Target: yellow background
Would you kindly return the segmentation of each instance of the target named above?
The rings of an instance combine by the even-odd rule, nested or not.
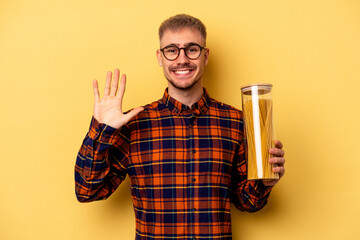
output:
[[[219,100],[241,108],[240,86],[255,82],[269,82],[274,85],[273,92],[277,138],[284,142],[286,154],[286,174],[271,194],[269,204],[260,212],[253,214],[239,212],[233,207],[232,218],[234,239],[256,240],[261,239],[360,239],[360,161],[359,157],[360,113],[360,0],[307,0],[203,1],[185,0],[181,1],[59,0],[1,0],[0,5],[0,108],[1,114],[0,239],[75,239],[79,240],[118,239],[134,239],[135,223],[128,181],[124,182],[109,200],[84,204],[78,203],[75,197],[73,171],[76,155],[90,123],[93,102],[92,79],[98,79],[102,90],[107,69],[112,70],[117,67],[129,76],[124,109],[146,104],[161,97],[167,84],[154,54],[159,45],[157,35],[158,26],[165,18],[178,13],[189,13],[201,19],[207,26],[210,58],[203,81],[210,94]]]

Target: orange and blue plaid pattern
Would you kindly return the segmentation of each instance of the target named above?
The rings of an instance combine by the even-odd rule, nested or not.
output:
[[[166,90],[163,98],[149,105],[125,126],[120,129],[115,129],[104,124],[100,124],[93,118],[88,132],[78,154],[75,169],[76,192],[79,202],[87,202],[108,198],[125,178],[126,174],[130,177],[132,198],[136,217],[136,239],[231,239],[231,226],[230,205],[231,201],[239,210],[253,212],[259,210],[266,204],[271,188],[266,187],[259,181],[248,181],[246,174],[246,143],[243,130],[244,126],[242,112],[230,106],[211,99],[204,88],[204,96],[190,108],[170,97]]]

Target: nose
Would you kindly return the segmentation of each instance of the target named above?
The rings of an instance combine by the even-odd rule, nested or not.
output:
[[[182,64],[189,63],[190,61],[186,55],[185,54],[185,49],[180,49],[179,55],[177,59],[176,59],[178,64]]]

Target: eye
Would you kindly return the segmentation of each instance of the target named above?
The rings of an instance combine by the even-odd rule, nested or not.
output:
[[[173,54],[178,52],[178,49],[175,47],[168,47],[163,50],[167,53]]]
[[[189,46],[187,49],[187,52],[190,53],[195,53],[199,51],[201,49],[196,45],[191,45],[193,46]]]

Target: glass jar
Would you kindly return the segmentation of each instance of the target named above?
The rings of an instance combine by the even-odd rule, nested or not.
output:
[[[278,179],[279,177],[278,173],[274,173],[272,169],[276,165],[269,163],[270,154],[269,149],[274,147],[273,111],[273,104],[271,92],[272,88],[272,85],[267,83],[255,83],[257,84],[252,84],[241,87],[242,93],[242,107],[244,116],[245,128],[245,133],[247,144],[247,177],[249,180],[260,179]]]

